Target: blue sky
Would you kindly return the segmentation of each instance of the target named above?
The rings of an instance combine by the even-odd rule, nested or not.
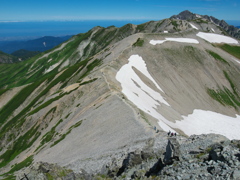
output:
[[[0,0],[0,21],[29,21],[62,20],[77,20],[102,19],[127,20],[125,19],[134,20],[138,19],[155,20],[160,20],[179,13],[184,10],[189,10],[194,13],[205,15],[211,15],[219,19],[230,20],[240,20],[240,0]]]

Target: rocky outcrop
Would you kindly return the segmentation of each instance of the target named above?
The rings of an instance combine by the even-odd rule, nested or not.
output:
[[[166,148],[166,151],[164,159],[164,163],[167,164],[172,164],[174,159],[179,160],[180,155],[181,157],[180,148],[179,150],[180,145],[176,138],[172,137],[170,137],[168,141],[168,144]]]
[[[126,154],[126,157],[122,160],[122,164],[116,163],[120,160],[113,159],[111,163],[103,166],[101,173],[93,174],[88,173],[83,169],[79,170],[79,172],[75,172],[66,169],[55,164],[37,163],[19,173],[18,178],[26,176],[31,180],[37,177],[45,180],[50,177],[64,180],[91,179],[153,179],[201,179],[229,179],[234,180],[240,179],[240,140],[235,140],[231,141],[223,137],[224,136],[209,134],[211,135],[206,135],[192,136],[188,138],[180,137],[169,137],[165,152],[159,151],[157,152],[149,147],[141,150],[137,150]]]
[[[232,25],[230,25],[223,20],[220,20],[212,16],[210,16],[204,15],[203,17],[211,22],[212,22],[220,27],[225,31],[231,36],[235,38],[240,39],[240,29]]]
[[[198,15],[191,12],[187,10],[186,10],[176,15],[171,16],[171,19],[178,19],[190,21],[202,20],[198,22],[205,22],[207,19],[207,22],[211,22],[220,27],[220,28],[231,36],[235,38],[240,39],[240,29],[231,25],[227,24],[224,20],[220,20],[212,16],[204,15]]]
[[[188,20],[191,20],[196,19],[196,15],[193,13],[187,10],[186,10],[182,12],[177,15],[174,15],[169,18],[174,19]]]

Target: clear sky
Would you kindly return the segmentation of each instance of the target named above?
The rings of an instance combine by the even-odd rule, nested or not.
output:
[[[156,20],[160,20],[179,13],[185,10],[190,10],[191,12],[203,15],[211,15],[219,19],[230,20],[240,20],[240,0],[0,0],[0,21],[31,21],[54,20],[73,20],[106,19],[133,20],[137,19]]]

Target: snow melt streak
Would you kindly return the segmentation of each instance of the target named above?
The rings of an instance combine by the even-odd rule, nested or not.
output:
[[[170,106],[169,105],[160,94],[149,87],[142,81],[133,69],[133,67],[137,69],[138,70],[150,80],[151,80],[158,89],[163,92],[163,91],[158,85],[149,73],[147,69],[146,65],[143,59],[138,55],[133,55],[128,59],[129,63],[125,65],[120,69],[116,75],[116,79],[121,83],[123,95],[124,93],[130,101],[134,103],[137,107],[145,112],[158,119],[164,119],[156,110],[158,105],[159,107],[161,102],[162,103],[168,106]],[[170,130],[171,128],[161,121],[159,121],[159,124],[162,129],[166,131]]]
[[[230,37],[222,35],[212,33],[208,33],[200,32],[196,35],[207,41],[211,43],[223,43],[234,44],[238,44],[238,41]]]
[[[190,23],[188,23],[192,26],[191,27],[198,30],[198,28],[194,25]]]

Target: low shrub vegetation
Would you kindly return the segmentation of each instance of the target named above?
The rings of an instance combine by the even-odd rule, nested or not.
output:
[[[224,45],[218,45],[220,48],[232,55],[239,59],[240,59],[240,46],[234,46],[226,44],[222,44]]]
[[[214,52],[209,50],[206,51],[215,59],[222,62],[227,64],[230,65],[226,60],[221,57],[221,56]]]
[[[144,43],[144,40],[140,38],[136,39],[138,40],[132,45],[135,47],[137,46],[142,47]]]

